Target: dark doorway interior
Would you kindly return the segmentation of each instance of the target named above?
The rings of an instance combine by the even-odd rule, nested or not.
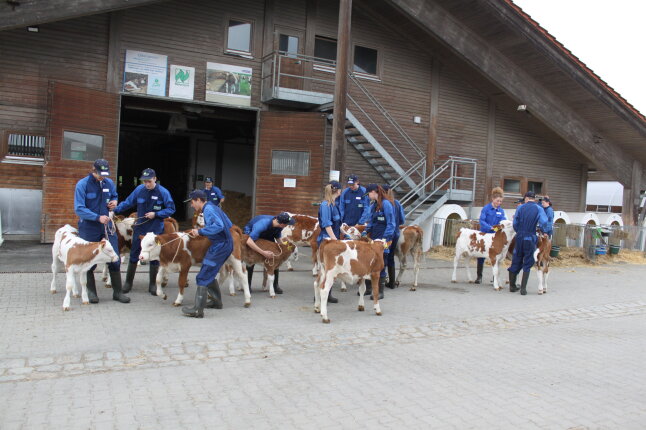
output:
[[[205,177],[213,177],[215,185],[231,197],[227,209],[226,198],[223,207],[235,223],[244,223],[250,214],[253,189],[253,172],[254,164],[256,111],[129,96],[122,96],[122,102],[119,143],[117,189],[120,200],[124,200],[139,183],[139,177],[142,170],[149,167],[156,171],[159,182],[170,191],[176,206],[175,217],[179,222],[189,220],[193,213],[189,205],[183,203],[191,189],[203,188]]]

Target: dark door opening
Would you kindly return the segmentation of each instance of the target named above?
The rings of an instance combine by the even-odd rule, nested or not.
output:
[[[225,201],[222,207],[234,223],[244,225],[250,216],[253,192],[256,112],[247,110],[186,103],[129,96],[122,96],[118,159],[117,190],[121,202],[140,184],[139,177],[144,168],[154,168],[159,181],[172,195],[176,208],[175,217],[181,224],[180,228],[188,228],[192,213],[191,205],[183,203],[191,189],[203,189],[205,177],[213,177],[214,183],[225,193]]]

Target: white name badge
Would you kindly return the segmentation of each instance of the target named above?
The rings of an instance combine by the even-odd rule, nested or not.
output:
[[[357,200],[361,200],[362,197],[361,196],[357,196],[356,199]]]
[[[158,199],[158,196],[151,196],[151,199],[156,200]]]
[[[109,192],[109,189],[103,189],[103,192]]]

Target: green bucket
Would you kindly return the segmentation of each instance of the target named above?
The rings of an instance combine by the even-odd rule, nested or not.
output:
[[[616,255],[619,253],[620,247],[619,245],[610,245],[609,248],[609,254],[612,255]]]
[[[551,246],[550,257],[554,258],[558,257],[560,251],[560,247],[555,245]]]

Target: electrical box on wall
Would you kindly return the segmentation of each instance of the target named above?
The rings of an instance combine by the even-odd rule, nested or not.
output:
[[[421,117],[419,116],[414,116],[414,119],[413,120],[415,124],[420,124],[421,122]]]

